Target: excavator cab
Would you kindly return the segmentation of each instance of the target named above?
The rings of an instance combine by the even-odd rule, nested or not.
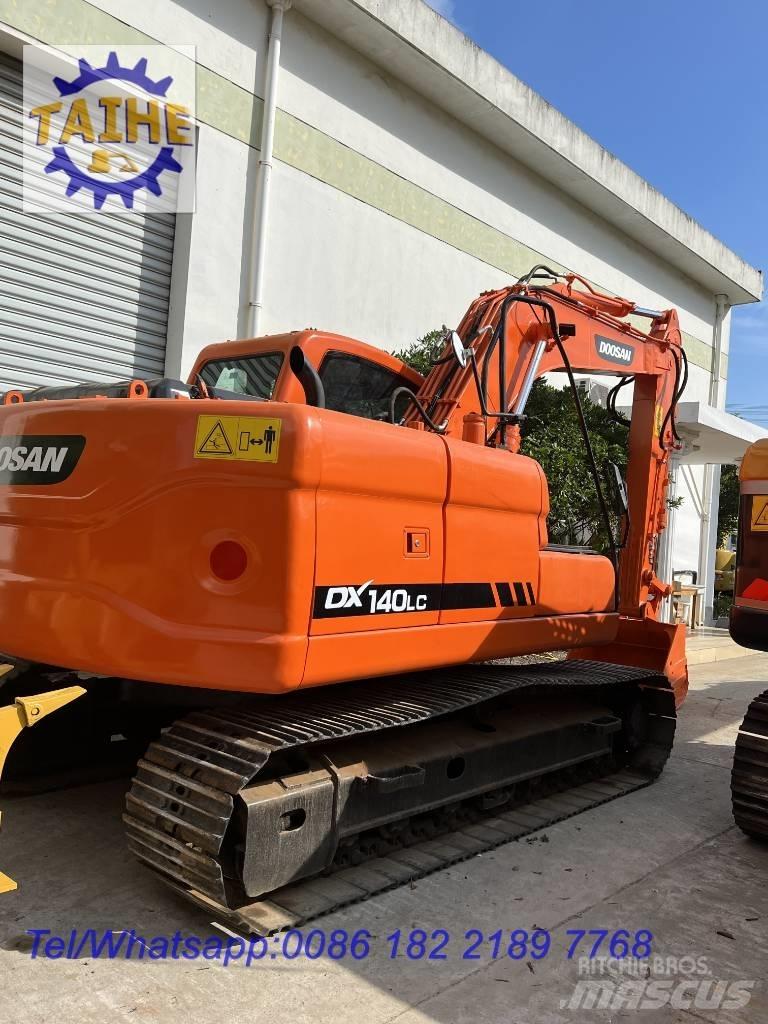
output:
[[[214,396],[250,400],[298,402],[373,420],[387,421],[390,417],[390,402],[392,394],[401,388],[417,392],[423,379],[419,373],[386,352],[345,337],[309,330],[260,339],[209,346],[198,357],[188,381],[191,386],[202,383]]]

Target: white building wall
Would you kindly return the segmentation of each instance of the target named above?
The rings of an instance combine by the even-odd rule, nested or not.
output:
[[[654,308],[676,305],[683,330],[708,343],[713,326],[713,297],[695,283],[514,160],[292,9],[285,18],[278,104],[284,110],[387,169],[607,289]],[[358,281],[366,302],[388,301],[393,289],[388,278],[363,281],[355,235],[357,217],[362,213],[377,245],[397,245],[410,230],[419,238],[408,250],[418,261],[423,253],[442,260],[448,279],[438,306],[453,302],[455,319],[478,290],[508,279],[501,272],[384,214],[329,187],[323,200],[309,177],[276,161],[275,206],[270,235],[270,261],[292,243],[295,273],[313,277],[331,238],[335,249],[330,286],[322,290],[322,307],[308,318],[320,327],[320,313],[327,311],[332,321],[321,325],[336,328],[342,316],[354,332],[364,337],[371,321],[368,313],[361,314],[356,330],[349,299],[349,284]],[[247,240],[243,219],[249,208],[255,162],[246,145],[203,125],[200,137],[196,219],[200,244],[190,247],[189,282],[209,283],[207,316],[186,317],[183,342],[185,367],[201,341],[210,340],[202,325],[221,323],[217,338],[231,333],[231,285],[240,281]],[[98,7],[170,46],[186,39],[196,46],[198,63],[257,95],[262,94],[268,22],[267,7],[261,0],[232,0],[214,10],[199,0],[174,3],[169,0],[134,0],[128,16],[123,0],[95,0]],[[435,316],[433,298],[424,296],[424,314],[417,305],[403,306],[399,324],[391,309],[383,313],[391,329],[374,326],[380,342],[390,348],[419,333],[423,324],[452,319],[448,314]],[[264,312],[271,330],[294,326],[295,279],[273,274]],[[483,271],[469,279],[463,295],[456,295],[456,274],[469,260]],[[707,374],[694,367],[691,398],[708,385]],[[322,256],[303,240],[320,238]],[[242,294],[236,323],[242,323],[246,296]],[[332,218],[334,234],[316,234]],[[335,242],[336,231],[349,243],[345,251]],[[279,196],[283,182],[295,193]],[[312,210],[309,196],[320,205]]]
[[[273,203],[270,218],[269,264],[267,271],[264,328],[269,333],[308,326],[332,329],[389,349],[398,348],[444,323],[456,327],[469,303],[479,292],[509,283],[508,275],[290,167],[278,164],[273,180]]]
[[[673,571],[691,569],[699,573],[700,529],[701,518],[704,511],[702,504],[704,476],[704,466],[682,465],[678,473],[677,480],[677,494],[682,500],[682,504],[675,514],[675,541],[671,554]]]
[[[124,0],[87,0],[91,5],[138,30],[151,39],[172,47],[182,44],[195,45],[197,63],[225,77],[243,89],[261,94],[263,80],[269,13],[264,0],[228,0],[224,3],[212,3],[208,0],[184,0],[178,3],[171,0],[131,0],[129,7]]]
[[[714,314],[712,296],[593,213],[459,123],[309,21],[292,12],[285,24],[279,106],[434,194],[617,294],[625,295],[650,308],[678,307],[682,328],[700,339],[710,339]]]
[[[241,335],[243,295],[247,293],[247,259],[248,205],[256,175],[258,152],[203,123],[199,129],[196,172],[196,213],[178,216],[171,294],[166,372],[173,376],[186,375],[200,349],[213,341],[233,339]]]

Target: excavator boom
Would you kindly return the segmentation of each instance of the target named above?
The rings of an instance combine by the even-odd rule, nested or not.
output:
[[[656,578],[653,568],[658,534],[665,528],[669,456],[676,442],[673,412],[684,383],[684,354],[676,311],[643,311],[630,301],[574,288],[575,275],[567,275],[564,283],[554,281],[546,286],[522,284],[482,295],[470,306],[458,330],[467,360],[464,368],[449,360],[438,365],[417,394],[421,405],[446,435],[482,437],[482,444],[519,451],[519,427],[534,380],[546,373],[560,370],[595,375],[619,376],[634,384],[628,463],[628,527],[619,586],[621,614],[636,618],[657,617],[660,600],[670,589]],[[646,334],[622,318],[634,313],[650,319],[650,329]],[[477,417],[482,419],[482,433],[477,435]],[[410,410],[409,421],[414,422],[418,413]]]
[[[573,373],[622,377],[619,386],[634,385],[627,465],[625,527],[620,556],[613,551],[618,574],[616,603],[621,617],[615,642],[600,648],[590,646],[583,656],[654,668],[669,677],[680,703],[688,689],[683,627],[659,622],[660,601],[670,593],[670,585],[657,579],[655,565],[659,534],[666,528],[670,455],[677,446],[674,412],[687,378],[687,366],[676,310],[659,312],[641,308],[629,300],[601,295],[573,273],[562,279],[546,268],[533,268],[528,282],[481,295],[466,312],[454,341],[463,354],[463,366],[445,354],[423,384],[405,418],[412,427],[429,422],[443,433],[514,452],[520,451],[520,427],[533,382],[545,373],[565,370],[573,381]],[[623,318],[633,314],[651,322],[646,333]],[[598,493],[602,487],[593,461],[591,468]],[[530,283],[541,276],[553,279],[545,286]]]

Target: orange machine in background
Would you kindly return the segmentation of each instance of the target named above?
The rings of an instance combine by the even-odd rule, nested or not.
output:
[[[768,439],[754,443],[743,458],[740,469],[740,503],[734,596],[730,619],[730,632],[734,640],[743,646],[759,651],[768,651]],[[731,781],[732,801],[735,821],[744,832],[755,838],[768,839],[768,690],[751,702],[737,737]]]
[[[53,671],[83,683],[105,729],[150,738],[188,707],[207,707],[175,722],[148,747],[129,795],[126,821],[133,851],[165,877],[226,907],[241,907],[301,877],[342,869],[389,845],[416,841],[404,824],[433,814],[431,832],[453,828],[455,811],[518,804],[532,779],[560,788],[582,775],[631,767],[646,779],[659,771],[672,741],[674,710],[688,688],[682,628],[658,621],[659,604],[670,588],[654,574],[659,533],[665,528],[668,459],[676,444],[675,413],[687,372],[676,313],[641,309],[629,301],[598,294],[579,278],[538,267],[514,286],[479,296],[425,379],[375,347],[325,332],[307,331],[207,347],[186,382],[158,380],[8,393],[0,410],[0,651],[23,668],[20,685]],[[611,542],[608,553],[548,543],[548,485],[540,464],[520,452],[520,428],[533,381],[552,370],[566,370],[579,410],[587,472],[593,477]],[[595,463],[573,374],[609,375],[634,386],[626,484],[615,466],[609,492]],[[560,665],[474,667],[472,663],[552,651],[570,652]],[[629,314],[649,319],[647,334],[628,323]]]
[[[768,650],[768,441],[764,440],[755,443],[747,452],[740,467],[740,508],[734,601],[731,612],[730,630],[733,637],[741,645],[759,650]]]

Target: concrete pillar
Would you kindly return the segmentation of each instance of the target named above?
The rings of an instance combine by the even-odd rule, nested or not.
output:
[[[711,491],[710,500],[708,504],[709,512],[702,562],[703,576],[699,582],[704,588],[704,625],[714,625],[714,590],[716,551],[718,544],[718,516],[721,470],[721,465],[711,465]]]

